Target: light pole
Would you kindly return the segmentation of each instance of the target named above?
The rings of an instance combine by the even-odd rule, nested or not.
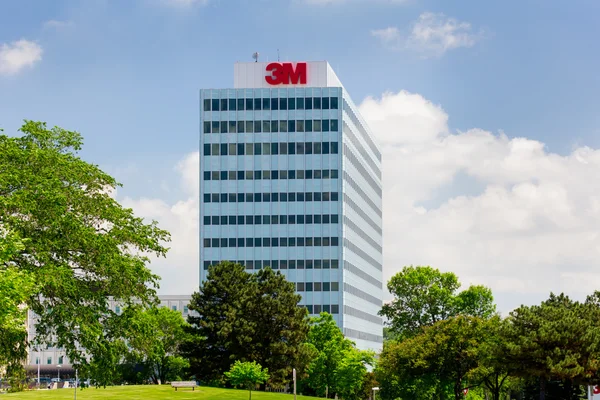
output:
[[[60,364],[57,365],[58,375],[58,382],[56,383],[60,382],[60,368],[63,366]]]
[[[375,400],[376,392],[377,391],[379,391],[379,387],[374,387],[372,388],[373,394],[373,400]]]
[[[77,367],[75,367],[76,377],[75,381],[74,398],[76,400],[77,398],[77,392],[78,376],[78,372]]]
[[[294,389],[293,387],[294,396],[294,400],[296,400],[296,370],[294,367],[293,372],[293,381]]]

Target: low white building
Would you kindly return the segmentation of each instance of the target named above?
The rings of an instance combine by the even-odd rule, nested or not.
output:
[[[62,376],[70,375],[73,369],[64,349],[52,347],[48,345],[43,345],[36,347],[32,345],[29,349],[28,356],[25,365],[26,371],[40,371],[40,376],[45,376],[58,377],[59,373]],[[160,303],[159,307],[167,307],[175,311],[181,312],[182,316],[187,319],[188,314],[190,313],[188,307],[191,300],[191,295],[164,295],[158,296]],[[30,343],[34,343],[36,334],[35,328],[36,316],[32,311],[29,311],[27,321],[28,339]],[[110,299],[109,304],[110,309],[119,314],[122,310],[122,304]]]

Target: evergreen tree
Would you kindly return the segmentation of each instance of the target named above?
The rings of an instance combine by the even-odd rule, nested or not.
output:
[[[284,276],[267,268],[255,274],[246,272],[242,265],[230,262],[222,262],[209,268],[207,279],[201,286],[199,292],[193,294],[189,307],[191,311],[196,311],[200,316],[189,316],[191,339],[182,347],[183,353],[190,361],[191,372],[198,378],[210,382],[223,383],[223,373],[229,370],[234,361],[249,362],[256,361],[269,370],[270,378],[268,383],[273,386],[282,386],[291,379],[292,367],[302,371],[307,361],[307,348],[303,344],[308,333],[308,321],[306,309],[299,306],[301,296],[296,294],[293,284],[286,281]]]

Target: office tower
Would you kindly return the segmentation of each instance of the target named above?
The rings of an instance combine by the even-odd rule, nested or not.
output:
[[[203,89],[200,93],[200,280],[206,279],[208,267],[223,260],[238,262],[253,271],[268,266],[283,273],[303,297],[302,303],[313,316],[325,311],[332,315],[346,336],[357,343],[358,348],[380,350],[382,346],[382,318],[377,315],[382,303],[382,207],[381,153],[363,118],[329,64],[325,61],[288,63],[236,63],[234,69],[234,87],[229,89]]]

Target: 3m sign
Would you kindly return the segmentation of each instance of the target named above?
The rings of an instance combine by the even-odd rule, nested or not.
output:
[[[307,84],[307,63],[303,62],[301,63],[296,63],[295,68],[292,63],[271,63],[266,66],[266,73],[265,79],[268,84],[275,85],[303,84]]]

